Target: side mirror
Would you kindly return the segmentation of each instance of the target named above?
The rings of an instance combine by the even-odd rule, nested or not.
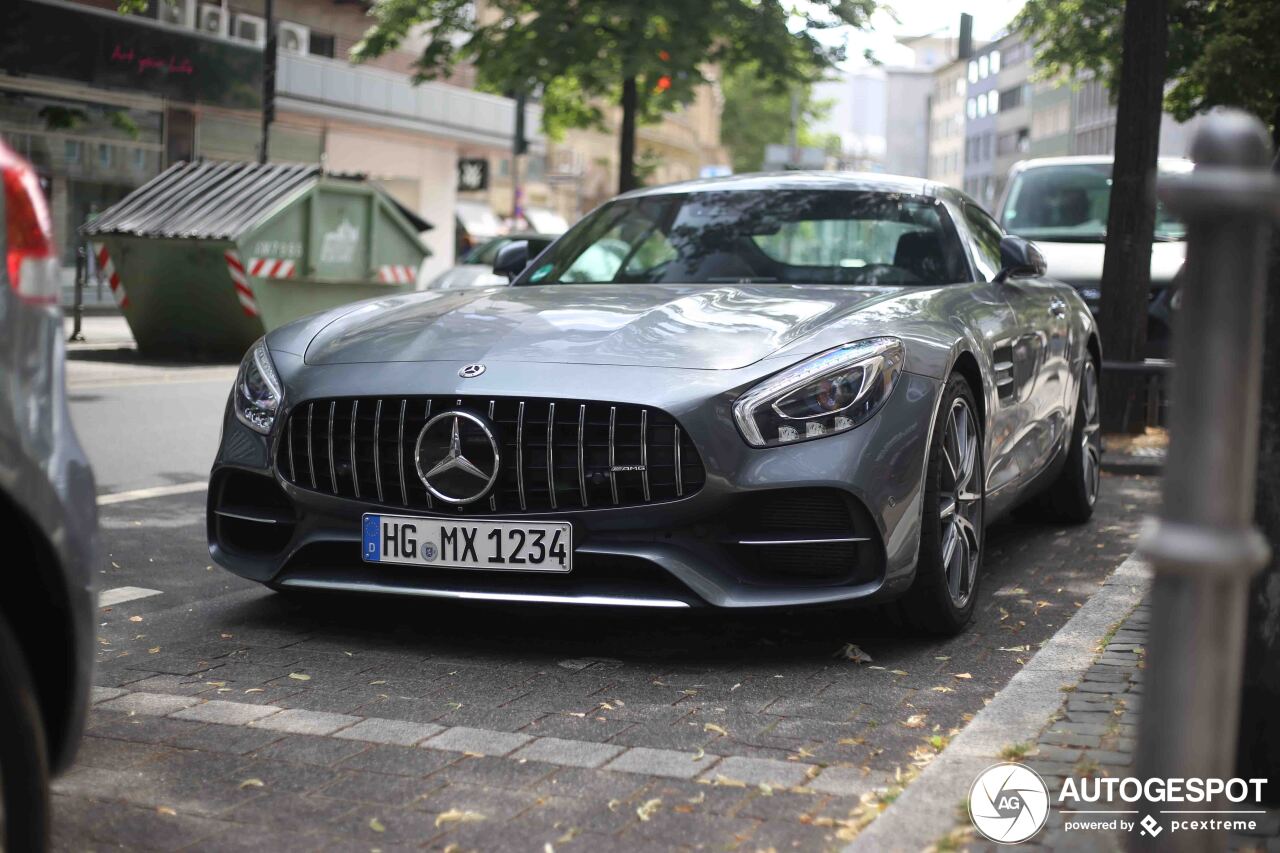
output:
[[[506,276],[509,282],[514,280],[525,268],[530,260],[528,242],[524,240],[515,240],[501,247],[496,256],[493,267],[495,274]]]
[[[1001,269],[995,278],[997,282],[1012,278],[1044,276],[1047,270],[1047,265],[1041,252],[1034,244],[1024,238],[1013,235],[1006,235],[1000,241]]]

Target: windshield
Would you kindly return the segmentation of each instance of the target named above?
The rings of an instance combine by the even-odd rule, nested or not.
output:
[[[550,253],[523,274],[517,284],[779,283],[935,285],[971,279],[961,243],[943,206],[936,199],[886,192],[817,190],[737,190],[648,196],[614,201],[585,218],[551,248]]]
[[[1104,242],[1111,185],[1111,165],[1104,163],[1033,167],[1019,172],[1014,178],[1002,215],[1002,225],[1007,231],[1032,240],[1071,242]],[[1185,239],[1185,227],[1157,202],[1155,232],[1155,241],[1175,241]]]

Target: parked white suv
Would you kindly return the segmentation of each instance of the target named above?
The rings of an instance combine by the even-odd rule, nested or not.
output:
[[[1096,317],[1100,308],[1102,274],[1111,184],[1112,157],[1077,156],[1024,160],[1013,165],[997,208],[997,220],[1007,231],[1033,241],[1043,253],[1053,276],[1076,287]],[[1167,358],[1174,304],[1174,280],[1185,259],[1185,226],[1157,203],[1156,224],[1151,263],[1151,291],[1148,302],[1147,357]],[[1190,160],[1161,157],[1158,168],[1161,173],[1184,172],[1193,168]]]

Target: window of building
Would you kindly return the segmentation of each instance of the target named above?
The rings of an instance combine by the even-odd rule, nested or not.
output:
[[[979,95],[977,98],[977,117],[985,117],[987,114],[987,99],[985,95]]]
[[[148,152],[144,149],[135,147],[132,151],[132,159],[133,167],[138,170],[142,170],[147,167],[148,157]]]
[[[1000,50],[992,50],[989,55],[990,71],[993,75],[999,72],[1001,65],[1001,54]]]
[[[1021,106],[1024,102],[1024,93],[1022,85],[999,92],[999,106],[1001,110],[1010,110]]]
[[[997,90],[992,90],[987,93],[988,107],[988,113],[992,115],[996,114],[999,110],[1000,106],[1000,94]]]
[[[976,61],[971,60],[968,64],[968,81],[971,83],[975,83],[979,80],[978,71],[978,66]]]
[[[976,118],[977,112],[976,98],[969,98],[966,104],[966,113],[969,119],[973,119]]]
[[[313,55],[331,58],[335,57],[335,36],[332,34],[325,34],[312,31],[309,38],[309,52]]]
[[[97,147],[97,160],[99,167],[108,168],[112,166],[114,162],[114,147],[108,144],[100,143]]]
[[[69,139],[64,141],[64,159],[67,164],[80,164],[82,157],[82,143],[78,140]]]
[[[984,79],[990,74],[989,55],[984,54],[978,58],[978,76],[980,79]]]

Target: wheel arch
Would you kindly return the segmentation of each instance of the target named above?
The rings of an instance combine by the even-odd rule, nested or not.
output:
[[[0,490],[0,508],[10,520],[12,533],[9,556],[12,569],[8,574],[6,594],[0,597],[0,612],[15,635],[35,685],[49,750],[50,766],[56,770],[65,769],[74,754],[83,715],[83,702],[79,694],[75,610],[57,552],[44,531],[8,494]]]

